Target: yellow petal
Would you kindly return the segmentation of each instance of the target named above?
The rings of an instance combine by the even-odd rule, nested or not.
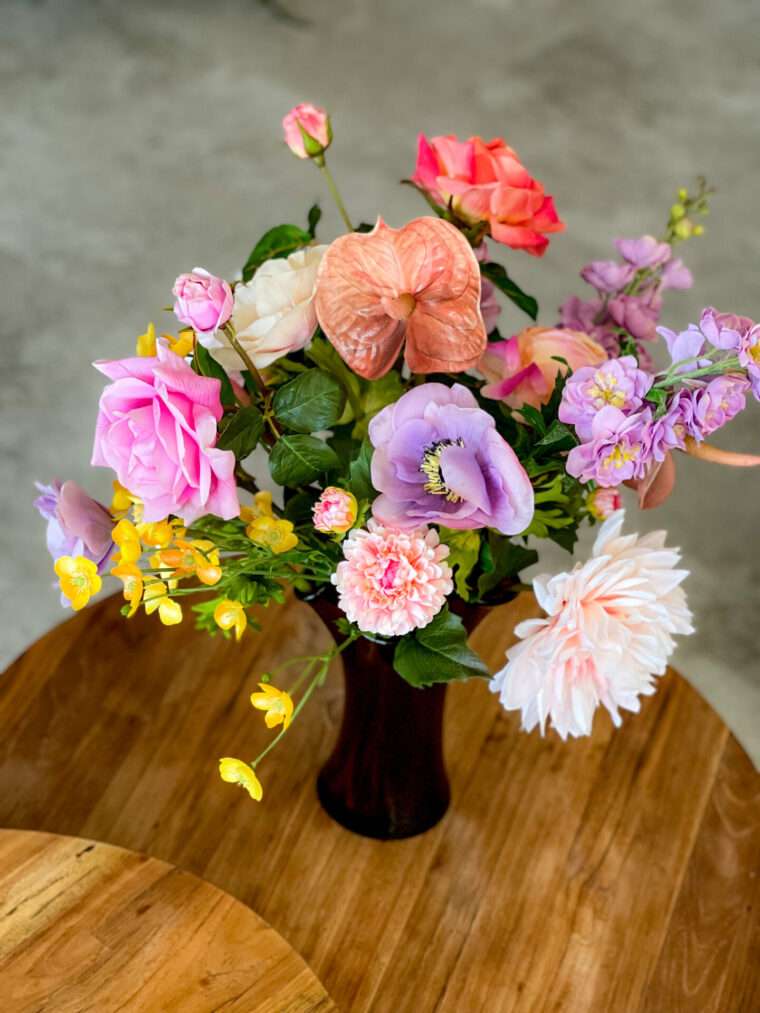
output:
[[[156,355],[156,333],[154,324],[151,321],[148,325],[145,333],[138,336],[136,343],[136,355],[143,357],[152,357]]]
[[[162,624],[169,626],[178,624],[182,622],[183,615],[181,605],[176,601],[167,597],[160,600],[158,607],[159,617]]]
[[[223,781],[239,785],[244,788],[254,800],[259,801],[263,798],[263,788],[252,767],[239,759],[227,757],[219,760],[219,773]]]

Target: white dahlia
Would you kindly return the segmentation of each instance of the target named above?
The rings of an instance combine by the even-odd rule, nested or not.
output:
[[[681,558],[677,550],[666,548],[664,530],[642,536],[621,534],[625,511],[619,510],[602,525],[588,562],[576,565],[570,573],[535,578],[533,585],[537,600],[548,616],[521,623],[514,632],[521,640],[507,652],[507,665],[492,678],[491,687],[507,710],[521,710],[523,728],[529,731],[538,724],[544,734],[547,718],[562,738],[590,734],[595,710],[601,703],[608,709],[616,726],[621,724],[619,709],[639,711],[639,696],[654,693],[656,676],[663,674],[674,645],[673,634],[692,634],[691,616],[681,584],[689,571],[675,568]]]

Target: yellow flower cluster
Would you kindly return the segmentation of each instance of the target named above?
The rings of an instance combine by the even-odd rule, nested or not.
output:
[[[290,694],[268,683],[260,683],[260,692],[254,692],[250,698],[253,707],[264,712],[266,726],[270,729],[282,724],[281,735],[286,731],[293,717],[294,705]],[[226,757],[219,760],[219,773],[223,781],[236,784],[246,790],[255,801],[260,801],[263,796],[263,787],[255,772],[257,760],[250,764],[236,758]]]
[[[171,351],[184,358],[194,350],[194,335],[192,329],[182,329],[177,336],[163,333],[159,336],[166,340]],[[151,321],[148,325],[145,333],[138,336],[136,343],[136,355],[143,357],[152,357],[156,355],[156,333],[155,326]]]
[[[276,518],[273,513],[271,492],[262,491],[255,494],[253,506],[241,508],[240,518],[246,525],[246,535],[254,543],[269,548],[274,554],[280,554],[295,548],[298,543],[293,524],[285,519]]]

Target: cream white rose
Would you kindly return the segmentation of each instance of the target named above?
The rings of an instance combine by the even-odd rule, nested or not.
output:
[[[314,301],[317,273],[326,245],[318,245],[297,251],[286,258],[272,259],[261,265],[252,279],[246,284],[237,285],[234,292],[234,306],[231,318],[239,342],[257,368],[262,369],[281,357],[304,347],[313,335],[317,324]],[[209,340],[199,336],[214,357],[228,371],[245,369],[244,364],[222,333]]]

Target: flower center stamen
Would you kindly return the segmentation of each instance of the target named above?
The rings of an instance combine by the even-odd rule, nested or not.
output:
[[[396,297],[385,297],[381,299],[381,304],[386,315],[395,320],[401,321],[409,318],[414,310],[416,305],[415,297],[410,293],[404,293]]]
[[[442,477],[440,457],[444,449],[453,446],[465,447],[464,441],[461,437],[454,440],[442,440],[434,443],[425,449],[419,470],[424,474],[427,480],[424,486],[425,491],[432,494],[444,496],[447,501],[454,503],[461,502],[461,497],[446,486]]]

